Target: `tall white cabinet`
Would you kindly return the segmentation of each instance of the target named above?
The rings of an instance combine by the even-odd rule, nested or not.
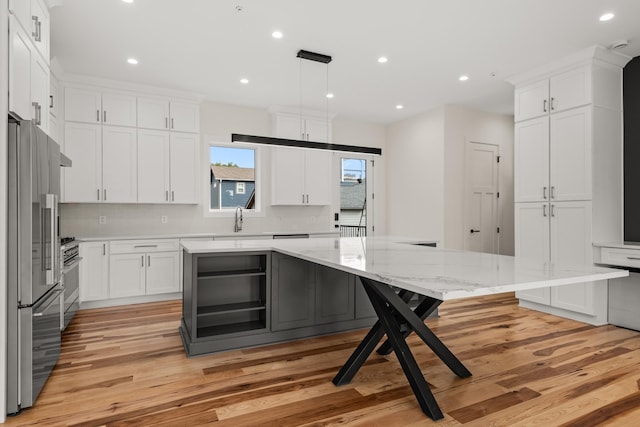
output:
[[[533,258],[546,262],[550,269],[569,264],[592,264],[592,243],[596,241],[619,241],[622,237],[622,68],[628,59],[597,47],[593,47],[555,64],[549,65],[510,79],[515,86],[515,137],[514,160],[515,234],[515,251],[517,256]],[[580,284],[516,292],[522,306],[598,325],[607,323],[607,282],[589,282]]]

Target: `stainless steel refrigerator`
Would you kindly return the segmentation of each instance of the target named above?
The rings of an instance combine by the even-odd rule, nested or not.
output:
[[[61,344],[60,319],[63,292],[60,283],[60,244],[58,228],[58,201],[60,193],[60,149],[57,143],[51,139],[32,122],[16,120],[9,117],[8,180],[8,296],[7,413],[17,413],[23,408],[32,406],[59,358]]]

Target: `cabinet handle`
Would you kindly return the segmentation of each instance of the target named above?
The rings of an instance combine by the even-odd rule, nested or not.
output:
[[[48,96],[50,97],[50,103],[49,108],[53,109],[54,107],[54,99],[53,95]]]
[[[36,38],[36,41],[41,42],[42,40],[42,33],[41,26],[42,22],[40,21],[38,21],[37,26],[37,32],[38,34]]]
[[[172,189],[171,194],[171,201],[173,202],[175,200],[174,196],[174,192]]]
[[[550,198],[553,199],[555,198],[555,186],[551,186],[550,194]]]
[[[545,187],[547,186],[543,187],[543,199],[545,199],[546,201],[547,197],[547,187]]]
[[[547,112],[547,100],[545,100],[547,99],[543,100],[543,112]]]
[[[32,106],[34,107],[35,118],[35,121],[36,125],[41,125],[41,108],[38,102],[32,102]]]
[[[150,244],[146,245],[134,245],[134,248],[156,248],[159,246],[156,244]]]
[[[546,217],[547,217],[547,205],[545,205],[547,204],[543,205],[543,216]]]
[[[96,110],[97,115],[96,117],[96,121],[99,122],[100,122],[100,110]]]
[[[165,201],[168,201],[169,200],[168,195],[168,190],[165,190]]]
[[[150,256],[148,256],[148,261],[147,266],[150,267],[151,266],[150,261]]]
[[[168,129],[168,117],[165,117],[165,128]]]
[[[144,255],[142,255],[141,258],[141,267],[144,267]]]
[[[32,31],[32,35],[36,41],[40,42],[41,40],[41,24],[39,20],[38,16],[32,15],[32,19],[34,22],[34,31]]]
[[[107,121],[107,113],[105,109],[103,112],[103,123],[106,123]]]
[[[307,193],[306,198],[306,202],[308,205],[309,201],[309,196]]]
[[[174,127],[174,118],[171,118],[171,129],[175,128]]]
[[[552,204],[550,209],[551,217],[555,217],[555,205]]]
[[[103,256],[106,256],[106,245],[107,244],[103,243]]]
[[[306,195],[302,194],[302,202],[304,205],[305,201],[305,196]]]
[[[103,200],[106,201],[107,199],[107,191],[105,188],[103,191]]]
[[[555,110],[554,103],[555,98],[553,97],[551,97],[550,106],[550,107],[552,111]]]
[[[100,198],[100,191],[101,190],[97,189],[97,199],[99,202]]]

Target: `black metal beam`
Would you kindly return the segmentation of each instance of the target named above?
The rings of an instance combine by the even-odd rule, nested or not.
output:
[[[282,146],[316,149],[338,151],[360,153],[380,155],[383,154],[381,148],[365,147],[318,142],[302,140],[296,140],[280,138],[259,136],[238,134],[233,133],[231,137],[232,142],[240,142]]]
[[[327,64],[331,62],[332,58],[331,56],[309,51],[303,50],[299,50],[296,57],[300,58],[323,63]]]

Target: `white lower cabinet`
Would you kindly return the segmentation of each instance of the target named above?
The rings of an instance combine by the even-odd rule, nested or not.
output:
[[[109,297],[116,298],[166,293],[179,292],[179,243],[177,239],[148,241],[139,240],[133,241],[115,241],[110,243],[110,256]]]
[[[516,256],[548,262],[548,269],[554,269],[558,266],[592,264],[591,232],[592,214],[592,206],[590,201],[577,201],[575,202],[529,203],[516,203]],[[597,324],[606,323],[606,284],[597,282],[584,283],[516,292],[516,295],[520,300],[551,308],[552,314],[559,314],[558,310],[573,312],[585,317],[567,316]]]
[[[79,296],[80,302],[102,300],[109,299],[109,282],[108,278],[109,268],[108,242],[84,242],[79,244],[79,255],[81,258],[79,269]]]

